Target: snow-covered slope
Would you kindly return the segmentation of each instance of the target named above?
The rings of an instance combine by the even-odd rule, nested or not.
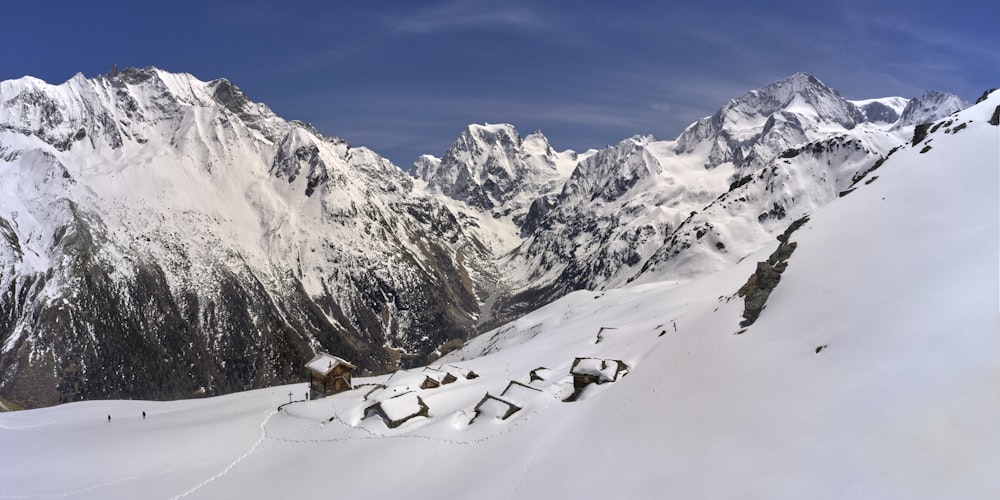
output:
[[[794,221],[839,197],[848,195],[870,170],[899,148],[906,141],[902,134],[860,127],[854,130],[791,148],[766,163],[763,168],[734,180],[727,190],[675,226],[663,243],[628,280],[646,282],[669,278],[691,278],[730,266],[758,249]]]
[[[924,138],[899,148],[848,195],[831,200],[789,237],[796,247],[759,320],[747,329],[739,326],[742,301],[735,292],[778,245],[773,241],[733,266],[693,281],[652,283],[601,292],[578,291],[472,341],[432,366],[356,381],[357,389],[326,399],[284,404],[305,392],[302,384],[191,401],[93,401],[0,415],[0,445],[10,459],[0,470],[3,497],[132,498],[280,498],[312,496],[446,498],[746,498],[750,499],[939,498],[988,499],[1000,495],[996,466],[1000,463],[1000,404],[995,394],[1000,378],[998,200],[1000,132],[987,121],[1000,114],[1000,91],[983,102],[927,128]],[[442,382],[448,372],[456,379],[437,388],[418,388],[429,378]],[[573,380],[601,380],[576,392]],[[424,412],[391,429],[388,424],[418,413]]]

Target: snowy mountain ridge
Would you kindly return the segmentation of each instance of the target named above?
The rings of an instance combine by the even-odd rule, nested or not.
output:
[[[939,118],[955,111],[954,104],[962,100],[884,98],[851,102],[810,74],[799,73],[733,99],[713,115],[691,125],[677,139],[664,141],[649,137],[634,137],[581,159],[557,195],[539,196],[532,204],[522,230],[523,243],[503,260],[514,294],[508,305],[512,316],[541,297],[543,302],[572,290],[613,288],[634,280],[689,279],[730,266],[781,232],[788,222],[809,213],[849,188],[855,178],[909,139],[913,128],[898,123],[908,105],[937,110],[926,119]],[[743,196],[731,196],[733,190],[743,192]]]
[[[408,175],[373,151],[322,135],[306,124],[281,119],[226,80],[202,82],[192,76],[149,69],[125,69],[89,79],[79,74],[60,86],[29,78],[0,83],[0,218],[2,269],[0,276],[0,396],[31,406],[70,400],[115,397],[177,398],[199,393],[216,394],[298,380],[300,360],[321,349],[338,352],[372,373],[423,364],[474,334],[515,319],[576,289],[611,289],[634,281],[689,280],[732,266],[766,244],[792,220],[836,198],[913,135],[912,129],[887,122],[891,113],[870,109],[873,119],[810,75],[800,74],[739,97],[669,142],[639,135],[599,151],[557,153],[539,131],[522,138],[511,125],[469,125],[441,159],[423,155]],[[923,116],[949,112],[953,101],[930,98]],[[902,116],[900,99],[872,100]]]

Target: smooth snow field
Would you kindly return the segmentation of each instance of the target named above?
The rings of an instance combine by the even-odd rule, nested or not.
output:
[[[920,146],[899,151],[874,174],[878,179],[819,209],[790,239],[799,244],[759,320],[741,332],[742,301],[735,293],[778,243],[774,242],[726,270],[686,283],[660,282],[601,292],[579,291],[476,339],[427,368],[354,380],[355,390],[304,403],[305,383],[210,398],[169,402],[90,401],[0,415],[0,499],[41,498],[260,498],[423,498],[938,499],[1000,499],[1000,297],[998,293],[1000,128],[984,123],[1000,100],[998,92],[988,102],[959,114],[955,123],[973,121],[964,131],[930,133],[925,154]],[[575,391],[571,371],[578,357],[577,372],[603,377],[604,383],[585,387],[575,402],[562,402]],[[448,372],[457,380],[434,388],[419,388],[429,378],[440,383]],[[421,412],[427,410],[392,429],[387,424]],[[366,409],[380,402],[384,417]]]

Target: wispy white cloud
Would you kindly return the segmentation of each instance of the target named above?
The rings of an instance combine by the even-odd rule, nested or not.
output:
[[[522,5],[517,5],[507,2],[484,2],[476,0],[455,0],[445,3],[425,7],[400,17],[388,17],[383,20],[394,32],[404,34],[431,34],[449,30],[484,28],[512,29],[533,31],[545,29],[547,25],[545,18],[539,12]]]

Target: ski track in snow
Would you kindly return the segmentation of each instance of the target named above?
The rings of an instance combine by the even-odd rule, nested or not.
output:
[[[264,419],[260,425],[261,434],[257,441],[252,445],[250,449],[227,465],[223,470],[199,484],[184,492],[171,498],[171,500],[176,500],[190,495],[214,481],[229,473],[233,468],[245,460],[257,451],[259,447],[267,438],[266,426],[272,417],[279,412],[276,410],[269,410]]]
[[[507,498],[512,499],[524,498],[524,496],[518,495],[518,492],[525,479],[532,468],[533,464],[537,460],[538,454],[531,454],[525,463],[523,469],[509,491]]]

